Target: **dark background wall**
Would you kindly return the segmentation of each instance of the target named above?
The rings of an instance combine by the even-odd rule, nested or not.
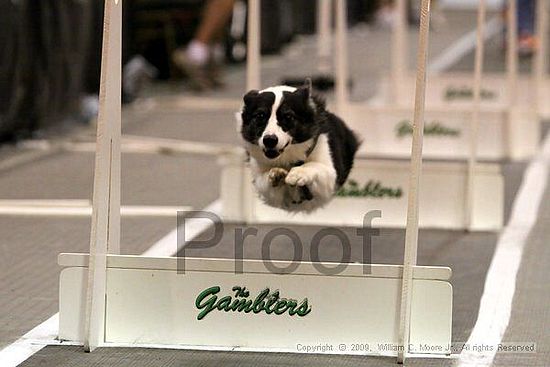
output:
[[[97,2],[92,0],[20,0],[20,1],[0,1],[0,139],[4,140],[27,134],[33,130],[53,124],[61,120],[69,113],[77,108],[83,85],[83,72],[90,45],[89,36],[93,30],[91,26],[93,9]]]
[[[87,94],[97,94],[99,87],[100,57],[102,38],[103,0],[20,0],[16,1],[0,0],[0,142],[31,136],[33,131],[57,125],[62,121],[77,120],[81,97]],[[199,21],[204,0],[124,0],[123,62],[138,54],[143,56],[159,70],[159,78],[164,79],[173,77],[170,72],[170,54],[175,47],[183,46],[190,40]],[[316,0],[263,0],[262,5],[262,52],[267,53],[277,53],[297,34],[312,34],[315,30]],[[350,24],[364,20],[366,14],[370,13],[373,2],[369,0],[348,0],[348,11]],[[238,43],[245,44],[247,34],[242,34],[240,40],[231,40],[229,33],[226,45],[229,62],[243,62],[245,57],[231,59],[231,47]],[[241,28],[245,31],[246,25],[242,24]]]

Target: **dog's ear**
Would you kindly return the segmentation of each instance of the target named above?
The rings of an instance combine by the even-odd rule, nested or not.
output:
[[[257,90],[251,90],[244,95],[243,100],[246,106],[250,105],[259,95],[259,91]]]
[[[299,97],[300,101],[301,101],[305,104],[308,104],[311,95],[311,91],[309,86],[303,86],[298,88],[292,93],[296,96]]]
[[[304,82],[303,86],[299,87],[294,93],[302,97],[303,101],[306,102],[308,101],[312,94],[312,82],[311,78],[306,78]]]

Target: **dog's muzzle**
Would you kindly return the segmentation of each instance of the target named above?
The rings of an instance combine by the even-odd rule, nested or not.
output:
[[[264,147],[263,151],[265,156],[269,159],[274,159],[276,158],[283,153],[286,148],[290,143],[290,141],[286,143],[284,147],[280,149],[276,149],[276,147],[271,148],[265,147]]]
[[[273,159],[277,158],[280,154],[281,153],[277,150],[271,149],[267,149],[269,150],[264,150],[264,154],[267,158],[272,159]]]

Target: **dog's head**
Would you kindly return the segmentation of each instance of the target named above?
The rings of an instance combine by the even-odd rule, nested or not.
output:
[[[309,87],[296,88],[287,86],[276,86],[259,91],[253,90],[244,95],[244,105],[241,115],[241,123],[240,132],[245,141],[261,148],[265,157],[269,159],[275,159],[283,154],[285,150],[292,144],[297,144],[305,142],[315,137],[319,130],[319,126],[315,122],[315,104],[312,99]]]

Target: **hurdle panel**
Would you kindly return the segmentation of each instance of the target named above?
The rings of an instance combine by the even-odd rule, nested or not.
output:
[[[514,147],[509,153],[494,151],[490,154],[480,151],[480,157],[487,159],[500,159],[504,158],[521,159],[528,158],[535,153],[540,141],[541,129],[540,118],[550,118],[550,81],[548,77],[542,75],[541,80],[534,81],[532,76],[518,76],[518,84],[517,103],[510,108],[510,90],[506,76],[502,74],[490,73],[485,73],[482,78],[480,120],[480,129],[488,120],[504,127],[508,124],[516,125],[526,131],[519,134],[510,134],[503,137],[502,145]],[[473,98],[473,78],[467,73],[454,72],[430,76],[426,102],[428,109],[427,114],[447,108],[453,110],[467,110],[472,108]],[[401,79],[399,98],[393,100],[393,83],[391,78],[383,78],[380,84],[380,95],[370,105],[375,107],[386,106],[391,102],[396,104],[398,108],[405,108],[413,103],[413,98],[410,94],[414,89],[415,80],[413,75],[409,74]],[[487,139],[483,143],[491,143]]]
[[[533,72],[529,75],[520,75],[518,67],[518,51],[517,31],[516,0],[507,0],[509,10],[506,22],[509,29],[506,39],[507,46],[506,55],[506,73],[484,73],[481,80],[480,127],[484,124],[484,120],[494,121],[506,130],[508,125],[522,125],[517,129],[511,128],[520,135],[509,132],[503,135],[504,140],[499,144],[509,148],[503,151],[493,151],[487,155],[482,151],[487,149],[486,142],[492,147],[492,139],[476,145],[482,148],[478,157],[482,159],[510,159],[519,160],[531,157],[535,153],[540,141],[540,124],[539,117],[550,117],[550,105],[547,101],[550,96],[550,80],[547,74],[547,65],[548,59],[547,42],[543,42],[536,51],[533,60]],[[397,0],[397,17],[393,29],[392,66],[392,75],[383,77],[380,84],[380,94],[372,101],[375,105],[401,108],[411,106],[414,102],[415,75],[407,72],[402,60],[408,46],[401,39],[407,28],[406,12],[404,6],[406,0]],[[454,115],[457,108],[472,109],[474,93],[473,88],[474,76],[466,72],[437,73],[429,77],[426,99],[427,117],[433,111],[446,109]],[[537,0],[536,34],[543,41],[547,40],[548,20],[548,9],[546,0]],[[430,144],[427,144],[425,157],[431,157]],[[500,108],[505,114],[494,114]],[[480,2],[478,6],[485,8],[484,3]],[[462,158],[459,154],[451,158]]]
[[[362,155],[396,158],[407,158],[410,154],[412,132],[411,121],[412,109],[402,106],[387,107],[348,102],[342,110],[344,118],[353,130],[357,132],[363,141],[359,151]],[[534,115],[534,110],[518,108],[504,110],[496,108],[484,108],[479,111],[478,146],[477,157],[483,160],[526,159],[535,153],[540,140],[540,128],[538,119]],[[468,159],[471,135],[469,124],[472,117],[472,107],[450,108],[441,107],[427,109],[425,113],[425,137],[423,157],[435,159]]]
[[[461,72],[447,72],[429,76],[426,100],[426,106],[430,108],[453,107],[471,107],[473,100],[473,85],[474,81],[471,73]],[[482,97],[483,108],[490,108],[495,107],[505,109],[509,107],[510,96],[507,78],[504,74],[485,72],[482,78],[481,99]],[[395,103],[399,106],[412,106],[414,95],[415,78],[413,74],[408,73],[401,78],[399,85],[400,91],[397,99],[393,98],[392,88],[393,82],[391,77],[384,76],[380,82],[380,93],[377,102],[383,104]],[[536,109],[534,101],[544,102],[544,93],[550,89],[550,83],[546,78],[540,85],[542,94],[538,95],[533,77],[520,75],[518,79],[518,88],[517,103],[520,107]]]
[[[398,316],[402,266],[348,264],[345,270],[336,275],[321,274],[316,266],[334,267],[334,264],[319,264],[300,262],[292,273],[271,273],[259,260],[243,260],[243,274],[236,274],[234,260],[188,258],[185,262],[185,274],[178,273],[179,258],[152,258],[137,256],[108,255],[107,261],[106,316],[104,344],[176,346],[201,349],[208,348],[297,352],[298,345],[331,344],[334,348],[324,353],[396,355]],[[451,338],[452,288],[448,281],[451,275],[450,268],[415,266],[414,273],[411,327],[411,353],[427,353],[426,346],[430,346],[430,354],[449,354]],[[88,254],[60,254],[59,263],[64,267],[60,277],[60,339],[81,342],[83,338],[84,308],[88,258]],[[197,308],[196,301],[201,292],[215,286],[220,287],[217,300],[225,296],[235,297],[234,286],[246,287],[251,300],[268,287],[272,293],[278,289],[281,298],[294,299],[299,306],[307,298],[307,309],[312,308],[305,316],[260,312],[244,312],[212,310],[199,320],[198,316],[206,308]],[[372,350],[351,350],[353,344],[368,344]],[[274,265],[280,268],[288,267],[290,262],[276,261]],[[349,350],[338,350],[338,344],[346,344]]]
[[[224,219],[232,221],[245,221],[251,223],[266,223],[345,226],[361,226],[365,215],[370,210],[381,210],[382,217],[376,220],[376,226],[404,228],[406,224],[406,214],[409,174],[407,161],[375,159],[357,159],[348,181],[343,187],[343,191],[324,207],[310,214],[295,214],[267,206],[259,198],[251,185],[244,191],[240,185],[241,180],[251,182],[252,178],[242,156],[233,155],[222,158],[222,182],[221,195]],[[426,161],[424,165],[422,175],[422,186],[420,194],[420,226],[425,228],[464,229],[467,170],[466,162],[440,162]],[[503,224],[504,202],[504,183],[499,164],[479,163],[474,174],[472,230],[499,230]],[[245,197],[248,201],[246,207],[242,204]]]

